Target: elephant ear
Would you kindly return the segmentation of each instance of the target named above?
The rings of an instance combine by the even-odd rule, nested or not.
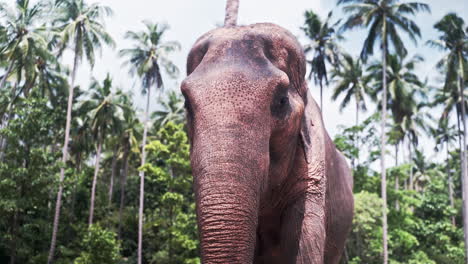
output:
[[[305,106],[303,118],[302,119],[300,132],[302,145],[303,147],[305,159],[308,164],[311,162],[311,156],[310,158],[312,147],[312,145],[310,131],[309,126],[313,126],[312,120],[311,120],[309,115],[307,114],[308,110],[308,106],[307,102],[305,102]],[[309,95],[307,91],[306,97],[307,95],[306,99]]]
[[[303,96],[304,100],[304,113],[301,125],[300,134],[306,162],[309,164],[318,163],[324,162],[326,142],[325,130],[320,109],[308,90],[306,89],[305,95]]]

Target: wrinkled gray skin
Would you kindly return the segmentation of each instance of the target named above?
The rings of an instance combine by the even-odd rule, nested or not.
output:
[[[203,263],[338,263],[351,225],[353,213],[352,180],[349,169],[344,158],[336,149],[325,130],[320,110],[308,92],[305,78],[305,58],[301,47],[293,35],[281,27],[271,24],[254,24],[256,25],[218,28],[207,33],[197,40],[188,56],[187,75],[181,86],[186,102],[196,205]]]

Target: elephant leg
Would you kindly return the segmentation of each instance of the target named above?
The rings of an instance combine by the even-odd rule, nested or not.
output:
[[[324,263],[324,253],[326,234],[324,205],[320,205],[316,200],[323,201],[322,199],[317,199],[313,197],[303,197],[288,207],[285,211],[282,218],[281,237],[281,249],[285,258],[285,263],[308,264],[320,264]]]

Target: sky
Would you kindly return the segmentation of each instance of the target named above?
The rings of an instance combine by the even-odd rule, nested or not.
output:
[[[114,50],[108,48],[104,49],[100,58],[96,59],[96,65],[92,71],[84,62],[77,75],[77,82],[86,88],[92,76],[101,81],[109,71],[114,80],[114,84],[127,91],[132,91],[136,97],[136,106],[142,111],[144,102],[140,92],[139,82],[128,75],[128,68],[122,65],[123,60],[118,57],[118,49],[131,47],[131,42],[124,39],[125,32],[129,30],[135,31],[144,30],[143,20],[166,23],[171,27],[165,36],[166,41],[177,40],[181,45],[181,50],[170,55],[171,60],[180,68],[180,77],[176,80],[172,80],[165,76],[165,89],[173,89],[179,92],[179,85],[185,76],[186,57],[195,40],[204,33],[214,28],[224,21],[225,1],[217,0],[173,0],[169,1],[153,0],[87,0],[91,2],[97,2],[112,8],[115,14],[106,20],[106,28],[118,44]],[[305,10],[313,10],[323,18],[333,9],[335,19],[343,18],[340,8],[336,8],[336,0],[294,0],[286,1],[258,0],[252,1],[240,0],[239,17],[238,24],[246,25],[261,22],[270,22],[275,23],[287,29],[297,36],[302,44],[306,44],[307,40],[302,33],[300,29],[304,22],[303,14]],[[437,76],[435,69],[436,62],[442,57],[442,53],[423,45],[427,40],[437,38],[437,33],[432,26],[448,12],[454,12],[463,17],[468,25],[468,0],[419,0],[430,5],[432,10],[431,14],[419,13],[414,19],[421,28],[422,36],[417,47],[407,39],[405,43],[409,51],[409,55],[420,54],[426,59],[416,70],[421,79],[427,78],[433,84]],[[340,132],[339,125],[349,126],[354,124],[355,113],[352,104],[342,112],[339,111],[339,102],[334,102],[330,100],[333,83],[329,87],[324,89],[324,103],[323,114],[326,127],[332,137]],[[346,40],[340,44],[348,52],[357,56],[361,49],[365,34],[365,30],[360,30],[344,34]],[[315,100],[319,101],[319,87],[310,82],[309,88]],[[72,56],[66,56],[64,63],[72,66]],[[371,107],[367,115],[374,111]],[[153,106],[157,98],[152,99]],[[5,1],[13,4],[13,0]]]

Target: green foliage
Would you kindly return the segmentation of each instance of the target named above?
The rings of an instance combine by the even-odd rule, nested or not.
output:
[[[117,263],[120,259],[120,246],[115,233],[107,230],[103,228],[98,225],[92,225],[87,232],[82,242],[82,251],[80,255],[74,262],[74,264],[113,264]]]
[[[198,256],[198,245],[194,197],[191,186],[192,180],[189,159],[189,149],[188,140],[182,124],[178,125],[168,121],[157,133],[157,139],[151,142],[147,146],[149,162],[144,168],[147,173],[147,194],[148,200],[146,208],[149,215],[144,229],[146,240],[151,241],[163,241],[163,243],[150,245],[146,257],[150,263],[163,263],[167,264],[174,263],[200,263]]]
[[[461,211],[450,207],[448,193],[448,177],[445,164],[438,164],[429,162],[420,151],[415,151],[412,165],[407,161],[397,167],[391,167],[387,170],[388,182],[387,192],[388,196],[389,252],[391,263],[464,263],[463,232],[461,225],[453,226],[451,222],[451,217],[456,216],[457,223],[461,223]],[[350,263],[381,263],[382,233],[381,221],[382,209],[382,201],[379,197],[381,185],[379,173],[371,169],[371,164],[375,161],[372,151],[365,154],[353,170],[354,185],[355,213],[352,232],[348,240],[347,247]],[[371,117],[360,125],[344,129],[335,139],[335,145],[342,150],[349,159],[356,158],[355,149],[356,131],[361,135],[359,139],[360,149],[370,150],[377,147],[370,142],[378,143],[378,134],[374,132],[377,119]],[[458,152],[452,152],[448,165],[456,179],[455,190],[461,189],[457,182],[460,182],[459,156]],[[461,194],[456,190],[455,208],[461,208]],[[411,171],[412,169],[415,190],[408,190]],[[397,177],[401,183],[398,191],[393,188]],[[394,206],[397,200],[399,204],[399,210]]]
[[[17,106],[11,112],[15,117],[5,128],[0,130],[0,136],[5,138],[8,145],[3,162],[0,162],[0,216],[0,252],[15,245],[21,245],[16,252],[18,261],[25,263],[35,263],[40,260],[43,250],[41,244],[48,239],[48,233],[50,229],[50,224],[47,219],[50,212],[48,204],[50,197],[50,192],[56,184],[56,178],[58,153],[53,151],[49,148],[43,148],[44,144],[55,142],[52,132],[57,122],[61,120],[59,109],[54,110],[47,105],[46,100],[38,99],[26,99],[20,101]]]
[[[351,235],[348,240],[348,251],[351,256],[351,263],[380,263],[380,254],[382,246],[382,241],[381,237],[382,231],[381,223],[382,207],[382,201],[376,194],[364,191],[354,195],[355,203],[355,216],[353,220],[353,226]]]

